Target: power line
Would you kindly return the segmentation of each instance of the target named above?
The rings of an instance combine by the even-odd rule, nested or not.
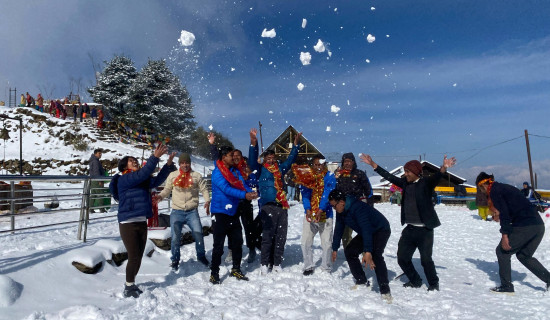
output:
[[[545,138],[550,138],[550,137],[546,136],[531,134],[527,134],[530,136],[538,137]]]
[[[462,162],[457,162],[457,166],[459,164],[461,164],[471,159],[483,151],[499,145],[513,141],[525,137],[523,136],[524,135],[520,136],[510,139],[482,148],[480,150],[464,160],[460,161]]]

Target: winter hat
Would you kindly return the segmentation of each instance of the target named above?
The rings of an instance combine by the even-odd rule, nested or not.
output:
[[[490,175],[484,172],[482,172],[477,176],[476,181],[476,186],[477,186],[482,182],[485,180],[490,179],[492,181],[494,181],[494,176],[492,174]]]
[[[182,153],[182,155],[181,153],[179,157],[179,161],[178,163],[180,164],[184,162],[191,163],[191,159],[189,154],[187,153]]]
[[[527,182],[523,182],[523,185],[525,185],[529,187],[529,183]]]
[[[404,169],[407,170],[411,172],[417,176],[421,176],[422,172],[422,167],[421,163],[417,160],[411,160],[404,165]]]

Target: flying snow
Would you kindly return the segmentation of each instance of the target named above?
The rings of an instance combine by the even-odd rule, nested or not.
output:
[[[261,37],[268,38],[274,38],[276,36],[276,32],[274,28],[268,31],[268,30],[264,28],[264,30],[262,32]]]
[[[210,132],[211,131],[213,130],[213,126],[211,123],[208,128],[209,128]]]
[[[331,108],[331,112],[336,113],[338,113],[340,110],[340,108],[335,105],[332,105]]]
[[[302,28],[306,28],[307,23],[307,19],[304,18],[302,21]]]
[[[371,62],[370,59],[366,59],[366,61],[365,59],[366,63],[370,63]]]
[[[193,33],[183,30],[182,29],[180,36],[180,37],[178,40],[182,46],[189,46],[193,45],[194,41],[195,41],[195,37]]]
[[[327,132],[330,132],[331,131],[331,127],[329,126],[327,126],[326,129]]]
[[[230,100],[232,100],[232,96],[231,93],[228,93],[228,96]]]
[[[366,38],[368,42],[369,43],[373,43],[375,40],[375,36],[371,35],[373,34],[368,34],[367,38]]]
[[[314,47],[314,48],[316,52],[320,52],[321,53],[325,51],[325,47],[324,44],[321,39],[320,40],[319,38],[317,43]]]
[[[304,89],[305,85],[301,83],[300,82],[297,86],[298,90],[301,91]]]
[[[303,65],[309,65],[311,61],[311,54],[308,52],[301,52],[300,55],[300,59]]]
[[[371,7],[370,9],[371,11],[375,11],[375,7]]]

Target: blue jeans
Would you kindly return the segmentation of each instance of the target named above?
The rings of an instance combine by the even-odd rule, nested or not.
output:
[[[184,224],[187,224],[190,229],[195,240],[195,245],[197,254],[197,258],[204,257],[205,252],[201,221],[197,210],[196,208],[188,211],[172,209],[170,216],[171,236],[171,255],[172,253],[171,261],[180,263],[180,249],[182,233],[182,228]]]

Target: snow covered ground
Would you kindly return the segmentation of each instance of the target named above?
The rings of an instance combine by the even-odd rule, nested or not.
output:
[[[258,260],[251,264],[246,263],[247,248],[244,249],[243,269],[250,278],[250,282],[241,282],[228,277],[229,265],[221,266],[222,285],[213,286],[208,281],[210,271],[196,261],[194,244],[182,246],[182,264],[179,273],[170,273],[168,252],[157,248],[151,258],[145,257],[136,281],[145,292],[137,299],[122,297],[125,263],[118,267],[107,264],[95,275],[83,274],[71,265],[70,257],[83,248],[92,247],[100,240],[120,240],[116,218],[94,221],[89,226],[87,243],[76,240],[77,225],[59,226],[42,229],[0,234],[0,319],[286,319],[362,319],[366,318],[387,319],[546,319],[550,296],[544,290],[544,284],[529,272],[514,258],[512,265],[516,293],[513,297],[489,293],[489,288],[498,283],[498,270],[494,250],[500,238],[498,223],[481,221],[475,212],[463,207],[440,206],[436,208],[442,223],[435,233],[434,259],[439,274],[441,291],[427,293],[425,285],[420,289],[406,289],[402,287],[405,276],[390,283],[394,299],[391,305],[381,300],[376,283],[373,287],[350,290],[353,280],[341,249],[331,273],[317,271],[307,278],[302,275],[300,240],[303,218],[300,204],[294,202],[289,212],[289,230],[282,273],[260,276]],[[390,221],[393,230],[385,254],[391,280],[402,273],[396,259],[397,244],[402,227],[399,222],[399,207],[385,203],[375,205]],[[54,222],[66,213],[36,215],[17,223],[29,224]],[[550,267],[550,245],[546,236],[535,255],[545,266]],[[212,235],[205,239],[208,259],[211,255]],[[315,258],[320,259],[320,241],[316,237]],[[415,255],[413,260],[422,275],[419,256]],[[8,221],[0,220],[0,225],[4,230]],[[373,272],[367,271],[371,281],[375,281]],[[206,215],[201,206],[201,216]],[[544,217],[547,227],[550,222]]]

